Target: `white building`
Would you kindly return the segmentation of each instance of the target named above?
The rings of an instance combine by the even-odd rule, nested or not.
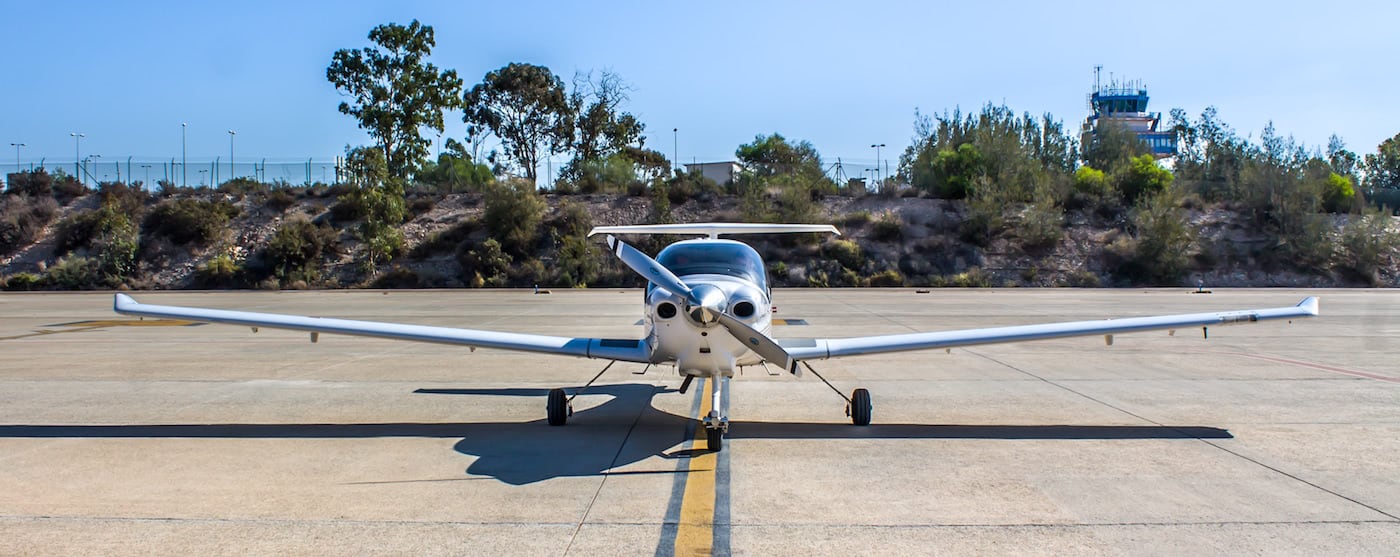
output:
[[[716,162],[689,164],[684,165],[688,173],[700,172],[705,177],[713,180],[720,185],[724,185],[734,180],[743,169],[742,164],[732,161],[727,161],[723,162]]]

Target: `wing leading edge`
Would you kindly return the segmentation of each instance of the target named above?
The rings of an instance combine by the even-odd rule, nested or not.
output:
[[[1106,335],[1132,332],[1218,326],[1253,323],[1258,321],[1314,317],[1319,315],[1319,300],[1315,297],[1308,297],[1294,307],[1188,314],[999,327],[950,331],[843,338],[779,340],[780,344],[796,359],[825,359],[850,356],[929,349],[936,349],[1081,336]]]
[[[429,326],[211,309],[143,304],[124,294],[115,294],[114,311],[119,314],[278,329],[359,336],[541,353],[645,363],[651,362],[651,348],[644,340],[628,339],[576,338]]]

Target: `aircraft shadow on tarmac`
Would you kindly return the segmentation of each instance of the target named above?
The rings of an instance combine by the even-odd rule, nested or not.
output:
[[[686,459],[691,453],[676,447],[686,439],[688,426],[694,423],[687,417],[660,411],[650,404],[656,394],[676,392],[671,388],[647,384],[616,384],[591,387],[585,395],[610,395],[603,404],[576,412],[565,427],[547,427],[543,418],[526,422],[245,424],[55,425],[0,425],[0,438],[212,438],[269,439],[413,437],[461,439],[453,448],[460,453],[477,457],[465,472],[477,476],[489,476],[507,484],[522,485],[559,477],[635,474],[672,474],[675,470],[610,471],[653,457]],[[1015,425],[889,424],[856,427],[846,423],[762,422],[731,421],[729,439],[950,439],[1039,440],[1200,439],[1233,438],[1227,430],[1211,427],[1177,426]],[[547,389],[418,389],[415,394],[540,397],[542,414]]]

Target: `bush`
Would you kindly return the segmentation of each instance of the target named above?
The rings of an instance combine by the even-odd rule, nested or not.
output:
[[[458,260],[468,283],[478,287],[483,286],[503,286],[512,262],[511,256],[503,251],[500,242],[492,238],[485,241],[474,249],[470,249],[464,243],[459,251]]]
[[[113,206],[128,216],[135,217],[144,211],[145,205],[150,199],[150,194],[142,189],[119,182],[103,182],[98,185],[99,198],[103,205]]]
[[[514,255],[522,256],[531,252],[539,232],[539,226],[542,220],[545,203],[538,195],[533,184],[527,181],[518,179],[498,183],[486,192],[483,220],[492,237],[499,240],[501,248]]]
[[[138,241],[137,230],[126,214],[116,206],[120,203],[106,204],[99,209],[72,216],[59,224],[55,242],[55,254],[68,254],[76,250],[86,249],[98,263],[98,271],[105,276],[109,285],[114,286],[135,270]]]
[[[1112,193],[1112,186],[1104,172],[1086,165],[1076,170],[1073,177],[1073,188],[1075,192],[1097,198],[1104,198]]]
[[[1118,178],[1118,190],[1122,192],[1126,201],[1134,205],[1139,199],[1157,194],[1166,191],[1173,181],[1174,177],[1171,172],[1157,165],[1152,155],[1146,154],[1132,158],[1131,163]]]
[[[376,278],[370,286],[373,288],[386,289],[410,289],[423,288],[424,284],[422,279],[417,272],[411,269],[396,266],[392,269],[382,274]]]
[[[1042,250],[1055,246],[1063,235],[1063,212],[1047,199],[1038,202],[1027,205],[1020,215],[1020,222],[1015,228],[1015,234],[1021,240],[1023,248],[1028,251]]]
[[[429,197],[420,197],[413,200],[408,206],[410,217],[416,217],[429,212],[435,207],[435,201]]]
[[[88,190],[82,183],[75,178],[59,172],[56,175],[53,182],[53,195],[60,204],[66,205],[71,201],[86,194]]]
[[[42,167],[33,171],[24,171],[7,174],[7,185],[6,193],[20,194],[32,197],[52,197],[54,192],[53,187],[54,179]]]
[[[1400,246],[1400,236],[1388,226],[1394,220],[1384,212],[1377,210],[1366,210],[1359,214],[1352,215],[1342,230],[1337,266],[1341,270],[1373,286],[1380,286],[1379,270],[1393,257]]]
[[[823,254],[826,258],[834,260],[845,268],[853,270],[858,270],[864,265],[864,258],[862,253],[858,244],[853,241],[847,240],[831,240],[823,245]]]
[[[868,280],[869,286],[876,287],[895,287],[904,286],[904,277],[896,270],[890,269],[872,276]]]
[[[45,285],[64,290],[78,290],[98,288],[104,284],[103,275],[101,271],[101,265],[98,261],[81,256],[71,256],[60,258],[48,268],[44,280]]]
[[[235,195],[241,197],[246,194],[262,192],[268,190],[268,185],[261,183],[254,179],[249,177],[237,177],[224,182],[217,187],[216,191],[222,193]]]
[[[191,199],[177,199],[162,203],[150,212],[144,220],[142,230],[147,234],[166,237],[176,244],[185,245],[192,243],[203,246],[208,244],[222,235],[229,220],[240,211],[228,202],[214,202]]]
[[[273,190],[268,193],[263,202],[265,206],[277,212],[283,212],[296,203],[297,197],[284,188],[279,188]]]
[[[230,256],[226,254],[219,254],[199,266],[195,273],[195,282],[196,288],[206,289],[217,288],[235,288],[244,285],[244,269]]]
[[[1175,199],[1168,191],[1148,198],[1134,212],[1132,220],[1133,236],[1122,236],[1113,240],[1105,249],[1105,255],[1115,274],[1132,282],[1160,285],[1174,285],[1179,283],[1191,263],[1191,246],[1195,237],[1186,222],[1181,210],[1176,206]]]
[[[296,218],[284,222],[274,234],[265,251],[266,262],[271,266],[273,274],[285,284],[300,280],[312,282],[319,278],[318,264],[322,257],[336,253],[337,249],[337,234],[330,226],[323,224],[318,226],[303,218]]]
[[[21,272],[4,278],[0,287],[7,291],[29,291],[41,289],[43,285],[43,277],[30,273],[25,273]]]
[[[854,228],[862,226],[871,222],[872,216],[869,211],[861,210],[844,215],[835,222],[844,228]]]
[[[39,197],[16,195],[6,195],[0,202],[0,255],[8,255],[32,243],[39,233],[52,219],[57,210],[57,202],[51,197]]]
[[[875,220],[871,229],[871,238],[877,241],[887,242],[899,240],[902,236],[902,230],[900,217],[892,212],[885,212],[876,220]]]

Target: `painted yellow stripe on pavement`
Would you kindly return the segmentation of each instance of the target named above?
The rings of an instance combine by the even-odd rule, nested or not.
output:
[[[676,538],[674,556],[710,555],[713,547],[713,527],[715,504],[715,473],[717,457],[715,452],[709,451],[705,427],[697,425],[691,457],[688,461],[687,476]],[[708,378],[705,382],[698,416],[702,418],[710,413],[716,381]]]

